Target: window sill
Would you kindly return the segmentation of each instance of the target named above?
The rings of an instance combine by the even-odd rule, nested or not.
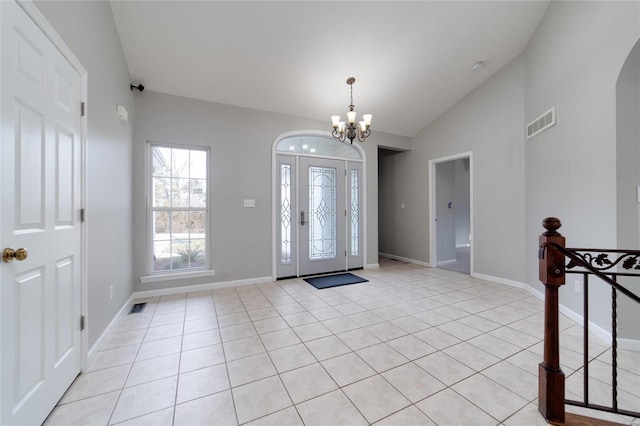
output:
[[[215,270],[200,270],[196,271],[184,272],[169,273],[157,274],[146,276],[140,277],[140,282],[144,284],[147,283],[167,281],[190,278],[206,277],[215,275]]]

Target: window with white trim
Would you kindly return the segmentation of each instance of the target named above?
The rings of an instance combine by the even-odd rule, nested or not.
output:
[[[209,269],[209,171],[209,149],[149,143],[150,163],[148,185],[148,218],[150,226],[149,251],[149,270],[151,274],[178,272],[186,272]]]

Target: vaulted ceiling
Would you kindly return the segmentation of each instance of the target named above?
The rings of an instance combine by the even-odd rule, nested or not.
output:
[[[354,103],[359,116],[363,113],[373,113],[373,129],[405,136],[413,136],[459,100],[523,51],[547,6],[548,1],[231,1],[114,1],[111,6],[132,79],[145,85],[148,90],[249,108],[326,121],[329,130],[331,114],[344,114],[349,103],[349,89],[344,80],[353,75],[357,80],[353,87]],[[482,70],[474,72],[471,67],[477,60],[486,63]]]

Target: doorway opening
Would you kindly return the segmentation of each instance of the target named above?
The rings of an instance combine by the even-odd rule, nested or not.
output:
[[[366,242],[365,227],[365,181],[364,152],[359,146],[337,142],[328,132],[288,132],[274,141],[272,189],[273,205],[272,213],[273,219],[273,278],[278,279],[343,271],[362,268],[364,264]]]
[[[469,275],[473,274],[473,197],[472,152],[431,160],[429,164],[430,188],[430,264],[435,267],[451,270]]]

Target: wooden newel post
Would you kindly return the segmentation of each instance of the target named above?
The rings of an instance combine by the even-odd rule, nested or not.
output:
[[[559,355],[560,351],[559,340],[559,304],[558,291],[560,286],[565,284],[565,262],[564,255],[554,248],[551,243],[565,247],[565,239],[556,231],[561,225],[559,218],[547,218],[541,223],[546,230],[539,238],[539,279],[545,286],[545,316],[544,339],[544,356],[543,361],[539,366],[539,410],[548,421],[560,422],[565,423],[565,377],[560,367]]]

